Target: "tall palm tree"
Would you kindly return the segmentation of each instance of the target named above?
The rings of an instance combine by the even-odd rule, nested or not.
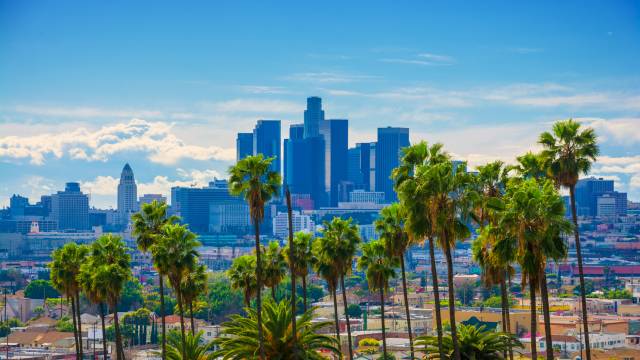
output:
[[[294,255],[293,268],[294,276],[301,278],[302,282],[303,302],[305,312],[308,308],[307,299],[307,278],[313,259],[313,252],[312,254],[314,239],[312,233],[302,232],[297,232],[294,236],[294,247],[293,251]],[[291,262],[290,249],[288,246],[284,251],[287,257],[287,261]]]
[[[264,347],[266,359],[283,360],[287,359],[298,360],[321,360],[326,358],[321,351],[340,356],[339,344],[337,340],[330,336],[319,334],[320,330],[329,325],[331,322],[313,322],[313,309],[309,309],[296,319],[296,335],[292,332],[291,319],[297,317],[292,313],[288,300],[277,303],[266,301],[263,308],[263,326],[266,341]],[[216,359],[235,360],[255,359],[260,346],[257,334],[257,317],[256,310],[247,307],[247,316],[232,315],[230,321],[223,324],[220,336],[214,342],[220,349],[213,353]],[[294,343],[294,338],[299,340]]]
[[[240,289],[243,293],[244,299],[244,304],[247,309],[250,305],[251,299],[257,295],[258,291],[256,277],[256,259],[254,255],[243,255],[234,259],[231,266],[227,272],[227,276],[229,277],[232,289]]]
[[[94,274],[93,274],[95,286],[98,296],[105,299],[114,313],[114,326],[116,338],[116,356],[118,360],[124,360],[125,356],[119,322],[117,306],[123,289],[126,282],[131,278],[130,259],[127,249],[121,237],[110,234],[106,234],[97,239],[91,246],[91,252],[92,262],[94,266]]]
[[[285,252],[285,256],[288,260],[291,284],[290,290],[291,292],[291,310],[292,314],[296,314],[296,307],[297,303],[296,294],[297,289],[296,284],[295,260],[296,262],[295,253],[295,247],[293,227],[293,221],[292,208],[291,195],[288,185],[285,192],[287,209],[288,227],[288,237],[287,252]],[[295,316],[291,318],[291,323],[293,335],[293,343],[297,342],[296,336],[297,331],[296,326],[296,321]]]
[[[455,291],[453,281],[453,262],[452,253],[457,242],[467,239],[470,235],[470,231],[467,225],[472,208],[473,193],[470,189],[472,184],[472,176],[466,170],[466,163],[457,163],[447,160],[428,167],[418,169],[418,176],[421,181],[420,186],[429,189],[432,195],[428,207],[428,212],[431,222],[436,229],[438,236],[438,243],[446,257],[447,268],[450,324],[455,324]],[[460,354],[457,339],[457,330],[455,326],[451,328],[451,336],[453,343],[455,360],[460,360]]]
[[[500,224],[510,232],[510,236],[499,239],[499,241],[510,242],[516,241],[515,245],[505,246],[515,250],[517,260],[521,268],[523,284],[528,282],[531,300],[531,323],[532,357],[537,357],[537,349],[535,339],[537,332],[536,292],[540,287],[546,328],[547,354],[548,360],[553,358],[547,289],[546,284],[545,269],[549,259],[560,259],[566,256],[566,246],[561,239],[561,234],[570,231],[571,225],[564,217],[564,204],[554,185],[547,179],[537,180],[533,178],[510,183],[507,194],[507,200],[504,215]],[[498,249],[503,245],[497,244]]]
[[[284,252],[280,247],[277,241],[271,241],[264,251],[264,266],[263,271],[264,285],[271,289],[272,300],[276,301],[276,289],[286,275],[287,268],[287,264]]]
[[[365,271],[367,280],[371,291],[379,291],[380,298],[381,312],[382,337],[383,341],[383,358],[386,359],[388,354],[386,340],[385,315],[384,302],[385,304],[385,293],[388,289],[390,279],[395,277],[395,269],[398,265],[398,261],[397,257],[389,256],[386,251],[385,240],[375,240],[362,246],[362,255],[358,260],[358,269]]]
[[[104,303],[106,300],[103,292],[98,289],[94,274],[94,270],[96,266],[93,256],[88,256],[86,262],[83,263],[80,268],[80,272],[77,278],[82,290],[85,294],[88,300],[92,303],[98,305],[100,314],[102,333],[106,334],[105,315],[105,310]],[[107,360],[107,341],[105,336],[102,337],[103,343],[103,356],[104,360]]]
[[[341,346],[339,321],[337,303],[337,296],[336,292],[338,285],[340,273],[333,263],[333,259],[325,255],[335,247],[333,242],[330,238],[322,237],[316,240],[313,245],[313,259],[312,264],[316,273],[326,282],[328,289],[332,296],[334,311],[334,320],[337,343]]]
[[[82,341],[82,331],[80,317],[79,294],[81,287],[78,278],[81,266],[85,262],[88,251],[88,247],[74,243],[67,243],[61,248],[55,250],[52,254],[52,261],[49,265],[51,272],[51,280],[54,287],[61,293],[66,296],[71,303],[74,328],[74,334],[77,356],[81,358],[83,356]]]
[[[196,268],[198,253],[196,249],[200,244],[197,240],[197,236],[189,230],[185,225],[172,224],[168,224],[163,227],[162,235],[156,243],[151,248],[152,255],[157,262],[157,267],[165,270],[170,283],[175,292],[178,305],[181,327],[181,332],[183,345],[186,341],[184,319],[184,305],[181,284],[188,274]],[[185,353],[185,349],[183,349],[183,356]]]
[[[279,173],[271,170],[271,164],[275,158],[273,157],[265,159],[261,153],[255,156],[247,156],[229,169],[230,176],[229,183],[230,193],[237,196],[243,196],[249,205],[251,218],[255,228],[256,273],[257,288],[261,290],[257,292],[257,327],[258,337],[260,344],[260,350],[261,360],[265,359],[264,355],[262,329],[262,313],[261,309],[262,305],[261,295],[262,283],[262,273],[263,269],[262,264],[260,244],[260,224],[264,218],[264,209],[265,205],[273,196],[277,196],[281,181]]]
[[[191,335],[195,337],[196,333],[193,309],[193,302],[202,294],[206,294],[208,282],[207,271],[207,266],[199,263],[192,271],[188,272],[181,285],[181,292],[185,304],[189,309],[189,313],[191,328]]]
[[[324,227],[322,231],[323,237],[327,246],[323,246],[319,255],[328,262],[335,268],[338,275],[341,288],[345,319],[346,319],[349,353],[350,360],[353,359],[352,341],[351,336],[350,321],[347,309],[348,307],[344,279],[345,275],[351,274],[352,269],[353,259],[361,241],[357,225],[353,224],[351,219],[345,220],[338,217],[334,217],[331,222],[324,221]]]
[[[438,285],[439,283],[435,258],[434,239],[436,235],[436,230],[428,211],[429,205],[434,198],[430,188],[423,185],[423,179],[417,175],[419,173],[424,175],[429,167],[447,160],[449,156],[442,149],[442,144],[437,143],[430,146],[423,141],[404,149],[400,166],[392,171],[395,189],[406,212],[405,228],[412,242],[428,241],[432,282],[435,302],[434,308],[435,312],[437,337],[440,344],[442,343],[443,333],[440,298]]]
[[[386,247],[387,254],[398,259],[400,264],[404,297],[405,313],[408,329],[411,358],[414,359],[414,350],[411,325],[411,317],[409,307],[404,257],[407,250],[412,244],[411,239],[404,228],[404,222],[405,212],[399,203],[394,203],[382,209],[380,214],[380,218],[375,221],[375,227]]]
[[[164,225],[178,222],[178,217],[168,215],[168,204],[154,200],[151,203],[143,204],[139,212],[132,215],[133,234],[136,238],[137,245],[139,250],[144,253],[149,252],[152,245],[155,244],[162,231]],[[164,293],[164,275],[159,271],[160,309],[160,314],[162,326],[162,358],[166,359],[166,329],[165,316]]]
[[[581,305],[586,355],[587,360],[591,360],[587,309],[582,255],[575,201],[575,187],[581,174],[587,174],[599,153],[599,149],[595,132],[592,128],[581,129],[581,123],[570,120],[556,122],[553,126],[552,132],[545,132],[540,135],[539,142],[544,148],[542,154],[549,173],[555,180],[557,184],[569,189],[577,259],[581,292]]]

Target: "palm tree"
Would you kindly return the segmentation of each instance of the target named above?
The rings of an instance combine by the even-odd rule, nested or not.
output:
[[[338,356],[340,353],[338,340],[330,336],[319,334],[322,329],[330,324],[330,322],[313,322],[313,309],[309,309],[297,318],[296,323],[297,335],[292,333],[291,319],[295,317],[287,300],[277,303],[266,301],[263,308],[263,328],[266,341],[263,347],[266,359],[281,360],[289,359],[298,360],[304,359],[315,360],[327,359],[319,351],[327,351]],[[255,359],[259,351],[260,345],[257,334],[257,312],[252,308],[246,308],[247,316],[232,315],[230,321],[222,325],[220,337],[214,340],[214,344],[219,346],[219,350],[213,353],[215,357],[227,360],[238,360]],[[294,336],[298,341],[294,342]]]
[[[574,227],[574,236],[578,265],[581,294],[581,305],[586,354],[587,360],[591,360],[587,310],[583,264],[575,200],[575,187],[581,174],[587,174],[599,153],[596,134],[592,128],[581,129],[581,123],[570,120],[556,122],[553,126],[552,133],[546,131],[540,135],[539,142],[544,148],[542,154],[549,173],[554,179],[558,185],[563,186],[569,189],[570,197],[572,218]]]
[[[286,275],[287,268],[287,264],[285,256],[277,241],[272,241],[264,251],[264,268],[263,277],[265,286],[271,289],[272,300],[276,301],[276,289]]]
[[[501,332],[497,332],[487,329],[483,326],[477,327],[470,325],[459,324],[458,328],[461,359],[466,360],[503,360],[502,354],[513,347],[522,347],[522,345],[516,337],[509,333]],[[442,350],[436,338],[432,336],[424,336],[416,338],[416,345],[422,347],[422,351],[426,354],[425,359],[430,359],[447,360],[453,357],[454,351],[452,337],[448,334],[444,339]],[[440,355],[443,351],[445,353],[444,357]]]
[[[80,317],[79,293],[81,288],[78,278],[81,266],[85,261],[88,251],[87,246],[81,245],[74,243],[67,243],[61,248],[55,250],[52,254],[52,261],[49,265],[51,272],[50,276],[53,286],[71,302],[73,323],[74,325],[74,334],[76,350],[76,355],[81,358],[83,353],[82,344],[82,333]]]
[[[447,160],[425,168],[419,168],[417,176],[421,179],[421,186],[430,190],[431,197],[428,207],[428,212],[431,222],[435,228],[438,235],[438,242],[446,257],[447,267],[450,324],[455,324],[455,291],[453,281],[453,262],[452,253],[457,241],[462,241],[470,236],[470,231],[467,224],[472,208],[473,193],[470,189],[473,177],[466,170],[466,162],[454,164],[451,160]],[[457,328],[452,326],[451,335],[453,343],[455,360],[460,360],[457,338]]]
[[[334,311],[334,322],[337,342],[341,345],[340,336],[340,331],[338,314],[336,290],[338,286],[339,276],[339,272],[333,265],[333,259],[323,256],[331,249],[329,248],[334,247],[333,242],[328,238],[323,237],[316,240],[313,245],[313,257],[312,264],[317,275],[327,282],[327,287],[332,296]]]
[[[131,278],[130,259],[127,249],[121,237],[110,234],[106,234],[97,239],[91,246],[91,256],[94,267],[93,273],[95,288],[98,293],[98,296],[105,299],[114,313],[114,326],[116,338],[116,356],[118,360],[125,360],[124,351],[119,323],[117,305],[126,282]]]
[[[429,147],[425,141],[403,149],[403,155],[400,166],[392,171],[392,177],[395,182],[394,186],[406,214],[405,228],[412,242],[416,243],[427,239],[429,248],[431,273],[435,303],[435,308],[437,336],[441,344],[443,333],[440,298],[438,284],[439,284],[435,259],[434,238],[436,234],[436,230],[429,215],[429,204],[433,200],[430,188],[422,185],[423,179],[417,176],[418,172],[422,174],[426,173],[429,167],[447,160],[449,156],[442,149],[442,144],[437,143]]]
[[[528,282],[531,300],[531,324],[532,358],[536,358],[537,354],[535,339],[537,333],[536,290],[541,286],[541,292],[547,337],[547,358],[553,358],[549,317],[548,296],[546,286],[545,270],[548,259],[559,259],[566,256],[566,246],[559,236],[571,230],[571,225],[564,217],[564,204],[553,184],[547,179],[537,180],[532,178],[527,180],[512,182],[508,187],[505,211],[500,225],[509,231],[510,235],[497,241],[502,242],[516,242],[516,245],[509,245],[502,247],[515,249],[517,259],[521,268],[523,285]],[[498,249],[503,245],[497,244]]]
[[[309,268],[313,260],[313,252],[312,254],[314,239],[312,233],[301,232],[297,232],[294,237],[294,242],[293,240],[294,247],[293,252],[294,256],[293,267],[294,276],[300,277],[302,281],[302,286],[304,310],[305,312],[308,308],[307,301],[307,277],[309,272]],[[287,257],[287,261],[291,262],[290,249],[287,245],[284,251]]]
[[[296,284],[295,264],[296,260],[295,255],[295,246],[293,228],[291,195],[288,185],[285,192],[287,209],[288,227],[288,252],[285,252],[285,256],[288,260],[291,284],[290,291],[291,289],[291,312],[296,315],[296,301],[297,303],[296,294],[297,289]],[[293,335],[293,343],[297,342],[295,335],[297,333],[296,326],[295,316],[291,318],[291,323]]]
[[[408,299],[404,256],[409,247],[412,246],[411,239],[404,228],[404,209],[397,202],[386,207],[381,210],[380,217],[375,223],[376,231],[380,234],[380,238],[384,240],[386,247],[387,254],[398,259],[400,263],[405,307],[405,315],[407,320],[411,358],[414,359],[414,349],[412,336],[411,321]]]
[[[183,345],[186,341],[184,319],[184,307],[181,283],[191,271],[195,269],[197,262],[198,253],[196,249],[200,245],[195,234],[188,230],[185,225],[172,224],[168,224],[163,227],[162,235],[155,244],[151,247],[151,251],[156,262],[156,266],[163,269],[167,276],[172,287],[176,294],[181,325],[181,332]],[[185,349],[183,349],[183,356],[185,353]]]
[[[227,276],[229,277],[232,288],[242,290],[244,297],[244,304],[247,309],[250,305],[251,299],[257,295],[258,291],[256,277],[256,259],[254,255],[243,255],[234,259],[230,268],[227,272]]]
[[[357,225],[352,223],[352,219],[344,220],[335,216],[330,223],[325,220],[322,232],[325,246],[320,247],[319,256],[325,261],[335,268],[341,288],[345,319],[346,319],[349,353],[350,360],[353,358],[351,333],[349,317],[347,310],[348,307],[344,282],[344,276],[351,273],[352,269],[353,259],[361,241]]]
[[[89,256],[86,262],[83,263],[80,268],[80,272],[77,278],[82,290],[90,302],[99,306],[101,322],[102,333],[106,335],[105,316],[105,312],[104,303],[106,300],[103,293],[97,288],[97,284],[94,276],[95,262],[92,256]],[[102,336],[103,344],[103,356],[104,360],[107,360],[107,343],[106,336]]]
[[[132,215],[133,233],[136,238],[137,245],[139,250],[144,253],[149,252],[152,245],[155,244],[162,231],[164,225],[178,222],[178,217],[174,216],[168,216],[168,204],[154,200],[151,203],[143,204],[140,211]],[[162,327],[162,358],[166,359],[166,325],[165,321],[164,288],[163,274],[159,270],[160,313]]]
[[[362,246],[362,255],[358,260],[358,269],[365,272],[369,287],[371,291],[379,291],[380,297],[382,334],[383,342],[383,359],[387,357],[385,318],[384,301],[385,303],[385,293],[388,289],[390,279],[395,277],[395,269],[398,265],[398,261],[397,257],[389,256],[386,251],[386,245],[384,240],[375,240]]]
[[[201,294],[205,294],[207,290],[208,279],[207,276],[207,266],[199,263],[194,270],[189,272],[184,279],[181,285],[181,291],[184,301],[184,302],[189,309],[189,314],[191,326],[191,331],[192,337],[196,335],[193,308],[193,303]]]
[[[256,302],[257,304],[257,326],[258,338],[261,344],[260,349],[261,359],[265,360],[263,347],[261,299],[262,279],[262,273],[263,269],[262,264],[260,244],[260,232],[259,227],[264,218],[264,209],[265,205],[272,197],[277,195],[281,182],[281,178],[279,173],[271,170],[271,164],[275,158],[273,157],[264,159],[262,153],[255,156],[247,156],[229,169],[230,176],[229,183],[229,187],[231,194],[238,196],[243,196],[249,205],[251,217],[255,230],[256,272],[256,280],[258,289]]]
[[[183,344],[181,337],[177,332],[171,331],[168,335],[169,347],[167,353],[167,358],[171,360],[215,360],[214,354],[210,351],[213,347],[213,342],[205,343],[203,337],[203,332],[201,331],[195,334],[189,333],[186,338],[186,343]],[[182,355],[182,348],[185,348],[185,356]]]

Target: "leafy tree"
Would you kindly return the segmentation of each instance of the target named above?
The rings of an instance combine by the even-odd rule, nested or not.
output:
[[[463,305],[468,306],[472,304],[474,299],[475,292],[477,287],[474,283],[468,282],[464,282],[458,285],[455,290],[455,294],[458,302],[459,300]]]
[[[362,315],[362,310],[360,306],[356,304],[349,304],[347,309],[347,313],[348,313],[350,317],[356,318],[360,318]]]
[[[193,336],[195,336],[194,307],[194,303],[201,294],[205,294],[207,290],[207,269],[206,265],[198,264],[195,269],[189,272],[183,280],[181,284],[181,291],[185,304],[188,308],[191,325],[191,332]]]
[[[168,335],[168,341],[169,345],[167,354],[167,358],[171,360],[211,360],[216,359],[210,351],[213,347],[213,342],[205,343],[203,337],[203,332],[199,332],[195,334],[191,333],[187,334],[186,341],[183,343],[181,339],[180,334],[175,331],[171,331]],[[180,349],[185,349],[185,353],[184,357]]]
[[[229,169],[230,176],[229,183],[229,189],[231,194],[244,197],[249,206],[251,218],[254,225],[255,231],[256,273],[256,283],[259,290],[256,295],[257,313],[257,333],[260,345],[260,359],[265,360],[262,327],[262,305],[261,292],[263,284],[262,276],[263,268],[261,253],[260,234],[260,224],[264,218],[264,212],[265,204],[270,201],[273,196],[277,196],[282,181],[279,173],[271,170],[271,164],[274,160],[274,157],[265,159],[261,153],[255,156],[248,156],[238,162]]]
[[[608,290],[605,294],[606,299],[632,299],[632,295],[628,290],[624,289],[610,289],[612,290]]]
[[[323,287],[318,285],[312,284],[311,284],[307,286],[307,294],[310,299],[314,302],[316,302],[322,299],[325,295],[325,293]]]
[[[307,287],[307,278],[311,264],[313,260],[313,252],[312,254],[314,238],[312,234],[304,232],[297,232],[294,237],[294,256],[295,260],[293,265],[294,275],[301,278],[302,282],[302,291],[304,310],[305,312],[308,307],[307,294],[308,294]],[[284,251],[287,257],[287,261],[291,261],[289,254],[290,252],[288,244]]]
[[[4,337],[8,336],[11,332],[11,327],[5,322],[0,322],[0,337]]]
[[[575,200],[575,187],[580,175],[588,173],[599,154],[599,149],[595,132],[592,128],[581,129],[581,124],[569,118],[569,120],[559,121],[554,124],[551,132],[545,132],[541,134],[538,141],[544,148],[542,155],[548,174],[552,176],[557,184],[569,189],[576,252],[581,290],[585,290],[585,282],[583,268],[583,263]],[[581,291],[581,304],[584,336],[585,340],[586,359],[591,360],[586,295],[587,291]]]
[[[25,289],[24,294],[26,298],[37,299],[56,298],[60,296],[60,294],[52,285],[51,281],[47,280],[34,280],[29,283]]]
[[[297,359],[320,360],[327,358],[319,351],[327,351],[335,355],[340,355],[339,344],[335,338],[319,333],[321,329],[329,325],[329,322],[312,322],[314,309],[310,309],[296,319],[297,342],[292,342],[293,336],[291,322],[293,316],[288,300],[277,303],[269,301],[264,304],[263,311],[263,326],[265,338],[270,340],[264,343],[265,359]],[[231,321],[223,324],[220,337],[214,340],[214,344],[220,349],[213,353],[213,357],[228,360],[241,360],[254,358],[259,352],[260,345],[257,334],[257,318],[256,309],[246,308],[247,316],[233,315]]]
[[[255,269],[256,267],[256,258],[252,255],[242,255],[233,260],[233,262],[229,270],[227,270],[227,275],[229,278],[232,289],[241,290],[243,294],[245,307],[249,307],[252,298],[256,296],[258,292],[257,282]]]
[[[64,316],[64,317],[57,321],[56,324],[56,329],[57,331],[66,332],[73,332],[74,330],[74,325],[71,321],[67,316]]]

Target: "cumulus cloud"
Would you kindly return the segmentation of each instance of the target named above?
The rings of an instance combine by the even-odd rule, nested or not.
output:
[[[580,118],[576,119],[595,129],[601,140],[606,141],[615,141],[622,144],[629,145],[640,143],[640,117],[629,117],[625,118],[614,118],[610,119],[596,118]]]
[[[61,132],[27,136],[11,136],[0,138],[0,158],[27,159],[33,164],[40,165],[44,164],[46,156],[52,156],[59,158],[66,156],[72,159],[91,161],[105,161],[115,154],[126,152],[137,151],[146,153],[149,160],[155,163],[171,165],[182,159],[207,160],[220,160],[229,161],[235,158],[235,150],[212,146],[203,146],[188,144],[173,134],[172,124],[161,122],[154,122],[138,119],[133,119],[126,123],[120,123],[108,125],[94,131],[84,128]]]

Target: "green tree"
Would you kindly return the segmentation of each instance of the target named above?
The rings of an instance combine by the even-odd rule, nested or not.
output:
[[[106,330],[105,325],[105,309],[104,302],[106,301],[105,294],[107,293],[98,288],[99,284],[96,282],[95,273],[95,268],[100,265],[95,260],[93,255],[90,254],[85,262],[81,265],[79,274],[77,278],[81,287],[87,298],[90,302],[99,306],[101,322],[101,329],[104,334]],[[107,350],[107,344],[106,337],[103,337],[103,349]],[[103,355],[104,360],[107,360],[107,352],[104,350]]]
[[[204,332],[199,332],[195,334],[191,333],[187,334],[186,340],[183,344],[180,334],[172,330],[168,335],[168,341],[169,345],[167,353],[167,358],[171,360],[211,360],[216,359],[210,351],[213,347],[213,342],[205,343],[202,336]],[[183,355],[181,349],[185,349],[185,355]]]
[[[231,267],[227,272],[227,276],[229,277],[232,288],[243,292],[244,302],[245,307],[249,307],[252,298],[257,296],[258,291],[255,267],[256,269],[256,257],[253,255],[242,255],[233,260]]]
[[[356,304],[349,304],[348,308],[347,309],[347,313],[348,313],[350,317],[356,318],[360,318],[362,315],[362,310],[360,306]]]
[[[88,253],[88,247],[83,245],[78,245],[75,243],[67,243],[61,248],[55,250],[52,254],[52,261],[49,265],[51,272],[51,279],[52,285],[70,301],[72,306],[72,314],[74,326],[74,334],[76,349],[76,355],[81,359],[83,354],[82,343],[82,334],[80,316],[80,285],[77,278],[82,264],[83,264]]]
[[[256,280],[258,291],[256,295],[257,311],[257,326],[258,338],[260,342],[260,349],[261,359],[265,360],[262,331],[262,313],[261,309],[262,305],[261,292],[263,284],[262,277],[263,268],[262,264],[260,238],[260,224],[264,218],[264,209],[265,205],[273,196],[277,196],[281,182],[281,178],[279,173],[271,170],[271,164],[275,158],[270,158],[264,159],[262,153],[255,156],[248,156],[241,160],[229,169],[230,176],[229,183],[229,187],[231,194],[238,196],[243,196],[249,205],[251,218],[255,228],[256,273]]]
[[[405,314],[407,321],[411,358],[414,358],[414,350],[411,325],[411,319],[408,300],[406,274],[404,257],[407,250],[413,244],[410,237],[404,229],[404,223],[405,211],[400,204],[395,203],[386,207],[381,210],[380,217],[375,223],[375,227],[380,236],[387,248],[387,253],[391,256],[395,257],[399,260],[401,271],[405,310]]]
[[[385,298],[385,293],[389,287],[389,280],[395,277],[395,269],[398,265],[398,261],[397,257],[389,256],[386,251],[385,240],[376,240],[362,246],[362,255],[358,260],[358,269],[365,272],[369,285],[370,291],[379,291],[381,310],[381,317],[383,344],[383,356],[387,355],[385,319],[385,312],[384,308]]]
[[[327,263],[334,267],[340,284],[347,328],[349,355],[350,359],[353,359],[353,351],[349,316],[347,312],[348,305],[346,295],[346,289],[344,283],[344,277],[352,272],[353,259],[361,241],[357,225],[353,224],[351,219],[346,220],[336,217],[330,222],[325,222],[322,231],[324,246],[321,247],[318,255]]]
[[[304,232],[299,232],[294,235],[294,265],[293,263],[294,276],[300,277],[302,281],[302,290],[304,309],[305,312],[308,308],[307,297],[307,278],[310,266],[313,259],[313,254],[312,254],[314,238],[312,234]],[[287,246],[284,251],[287,257],[287,261],[291,261],[289,254],[290,252],[289,246]]]
[[[334,258],[326,255],[334,250],[335,246],[330,238],[323,237],[316,240],[313,245],[313,258],[312,262],[314,269],[318,276],[322,278],[326,283],[333,300],[334,314],[334,322],[337,342],[340,343],[340,332],[336,290],[338,286],[339,276],[340,276],[339,271],[334,265]]]
[[[134,310],[138,308],[143,305],[144,301],[143,292],[143,287],[137,278],[130,278],[124,285],[119,303],[119,311],[127,311]]]
[[[459,324],[458,327],[461,359],[466,360],[496,360],[503,359],[503,354],[509,349],[515,347],[522,347],[522,345],[514,335],[508,333],[491,331],[487,329],[483,326],[477,327],[470,325]],[[432,336],[421,336],[416,339],[416,345],[421,348],[425,354],[425,359],[432,359],[447,360],[452,358],[454,351],[453,343],[450,333],[444,338],[442,349],[438,344],[437,338]],[[440,354],[444,352],[444,359]]]
[[[274,360],[297,359],[321,360],[326,358],[319,351],[328,351],[333,354],[340,355],[339,342],[330,336],[319,334],[320,330],[329,325],[329,322],[313,322],[313,309],[309,309],[296,319],[296,331],[295,338],[299,341],[293,342],[294,335],[292,331],[291,322],[293,316],[288,300],[277,303],[266,301],[263,308],[263,328],[266,341],[263,348],[265,352],[265,358]],[[215,357],[227,360],[236,360],[255,359],[259,351],[260,345],[257,334],[257,318],[256,309],[246,308],[247,316],[233,315],[231,321],[223,324],[220,337],[214,340],[214,344],[219,346],[219,350],[213,353]]]
[[[60,294],[53,286],[50,280],[34,280],[29,283],[25,289],[24,294],[25,298],[38,299],[43,299],[55,297],[59,297]]]
[[[184,302],[189,309],[189,314],[191,326],[191,335],[195,336],[196,334],[194,316],[194,303],[200,295],[206,293],[208,281],[207,276],[207,269],[206,265],[198,264],[194,270],[187,273],[181,284],[181,292]]]
[[[198,253],[196,249],[200,244],[197,240],[197,236],[189,230],[185,225],[172,224],[168,224],[163,227],[161,236],[151,248],[151,252],[156,263],[156,268],[161,269],[166,275],[176,295],[179,311],[182,339],[184,345],[186,341],[184,319],[184,307],[181,284],[188,274],[196,268]],[[182,350],[184,356],[186,348]]]
[[[552,132],[545,132],[540,135],[539,142],[544,148],[542,155],[549,174],[553,177],[557,184],[569,189],[577,259],[581,289],[584,289],[584,279],[583,264],[575,200],[575,187],[581,174],[587,174],[599,153],[599,149],[595,132],[592,128],[581,129],[581,123],[569,119],[565,121],[558,121],[553,126]],[[591,360],[587,310],[586,301],[586,293],[582,290],[581,295],[583,327],[585,341],[586,359]]]
[[[265,286],[271,289],[272,299],[276,302],[276,289],[286,275],[287,273],[287,263],[285,254],[279,245],[277,241],[271,241],[263,251],[264,255],[264,264],[263,277]]]
[[[227,320],[230,314],[238,313],[238,304],[244,301],[242,292],[232,288],[230,281],[223,273],[215,273],[209,276],[207,301],[209,306],[208,311],[209,309],[210,320],[214,323],[220,323]],[[255,280],[255,272],[252,267],[251,272]],[[244,306],[248,306],[246,302]]]

